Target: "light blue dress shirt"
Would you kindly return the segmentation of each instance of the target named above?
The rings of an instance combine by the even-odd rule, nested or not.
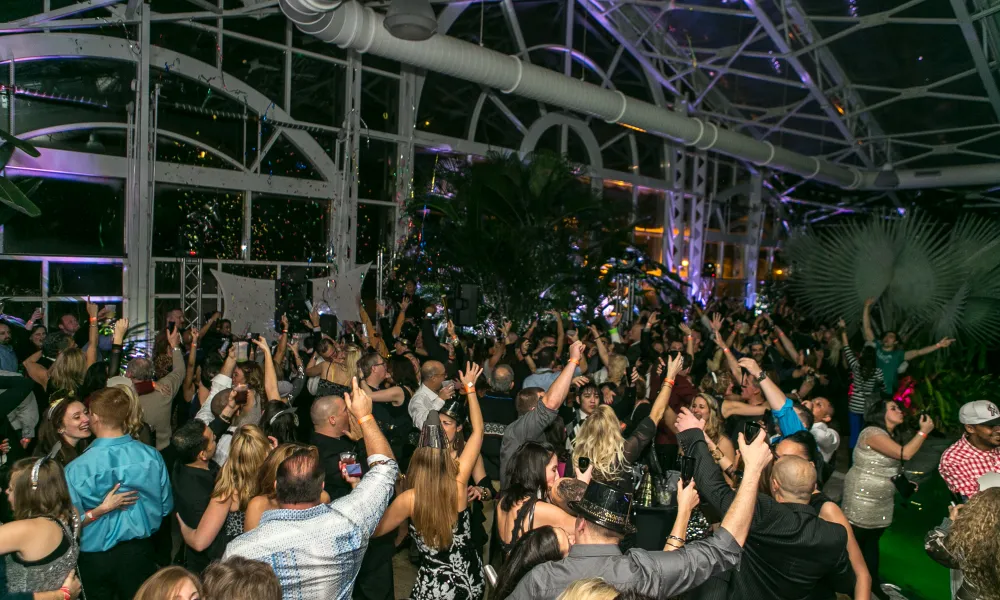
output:
[[[285,600],[349,600],[370,538],[389,504],[398,472],[397,462],[375,453],[368,457],[369,464],[376,463],[350,494],[328,503],[302,510],[288,509],[272,509],[264,512],[256,528],[230,541],[223,558],[238,556],[264,562],[272,567],[279,580]]]
[[[99,438],[93,441],[83,454],[66,466],[65,474],[73,504],[81,514],[98,507],[116,483],[122,483],[119,492],[139,491],[139,499],[134,505],[106,514],[83,530],[81,548],[85,552],[105,551],[124,541],[149,537],[159,529],[162,521],[173,509],[172,491],[164,461],[157,450],[127,436],[113,438]]]
[[[798,431],[805,430],[805,428],[798,416],[793,407],[793,400],[786,398],[786,402],[781,409],[772,413],[773,418],[778,424],[781,430],[781,435],[777,441],[795,433]]]

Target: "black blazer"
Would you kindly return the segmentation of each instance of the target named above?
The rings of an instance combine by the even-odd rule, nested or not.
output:
[[[847,533],[843,526],[822,520],[814,508],[806,504],[779,503],[768,495],[758,494],[754,513],[740,568],[730,574],[728,596],[729,600],[800,600],[810,597],[814,589],[823,588],[853,595],[855,579],[847,551]],[[685,454],[696,458],[695,481],[701,500],[723,515],[728,510],[736,493],[727,485],[719,467],[715,463],[705,443],[702,431],[695,429],[678,434],[678,440]]]

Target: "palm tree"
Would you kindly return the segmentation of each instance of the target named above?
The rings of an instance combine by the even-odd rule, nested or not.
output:
[[[806,231],[793,236],[785,248],[792,267],[789,289],[800,305],[814,318],[831,321],[844,317],[850,322],[859,320],[865,298],[879,298],[874,319],[882,330],[896,330],[905,338],[937,339],[948,336],[980,343],[993,343],[1000,337],[1000,229],[996,223],[974,215],[964,215],[954,226],[936,221],[921,213],[900,218],[877,216],[829,228]]]
[[[630,205],[602,199],[572,165],[556,154],[538,153],[523,159],[514,154],[492,154],[482,161],[449,165],[438,168],[433,189],[410,202],[411,234],[403,250],[402,274],[419,278],[423,284],[434,283],[447,287],[465,283],[478,284],[485,301],[484,316],[502,316],[516,320],[526,320],[541,307],[568,309],[594,305],[597,298],[609,291],[602,277],[611,258],[623,256],[631,239]]]
[[[4,176],[0,176],[0,202],[9,208],[0,207],[0,213],[7,212],[11,210],[21,212],[30,217],[38,217],[41,213],[40,209],[33,203],[26,196],[17,186],[14,182]],[[4,130],[0,130],[0,139],[3,143],[0,147],[0,170],[4,169],[13,155],[14,151],[18,149],[34,157],[40,157],[39,151],[30,144],[15,137]],[[4,222],[4,215],[0,214],[0,223]]]

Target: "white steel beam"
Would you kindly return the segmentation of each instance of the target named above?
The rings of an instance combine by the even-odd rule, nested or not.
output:
[[[330,200],[334,191],[334,185],[323,181],[259,174],[157,161],[155,169],[155,179],[157,183],[208,188],[246,190],[267,194],[322,200]],[[10,173],[38,177],[54,177],[126,179],[129,174],[128,158],[46,148],[40,148],[41,156],[34,158],[22,153],[15,153],[7,168]]]
[[[966,6],[965,0],[950,0],[954,12],[958,20],[959,27],[966,42],[974,64],[978,72],[987,95],[997,117],[1000,121],[1000,93],[994,76],[970,15]]]

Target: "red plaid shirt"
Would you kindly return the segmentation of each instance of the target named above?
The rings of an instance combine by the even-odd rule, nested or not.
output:
[[[952,492],[968,497],[972,496],[979,492],[978,478],[984,474],[992,472],[1000,472],[1000,449],[996,449],[986,452],[979,450],[970,443],[964,434],[961,439],[944,451],[940,459],[939,470],[941,475]]]

